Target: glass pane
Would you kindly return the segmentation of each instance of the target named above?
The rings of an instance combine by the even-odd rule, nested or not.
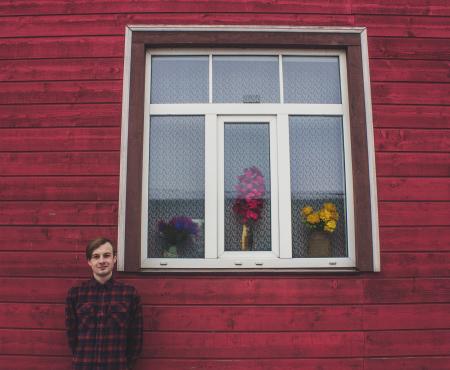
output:
[[[279,81],[278,56],[213,56],[213,102],[218,103],[272,103],[279,102]]]
[[[291,116],[289,122],[290,144],[292,228],[293,257],[343,257],[347,256],[345,194],[345,176],[343,142],[342,121],[341,117],[319,117]]]
[[[151,104],[176,103],[208,103],[209,97],[208,89],[209,81],[208,83],[209,60],[208,56],[153,56],[151,66]]]
[[[335,57],[283,56],[284,103],[302,103],[331,104],[337,104],[341,103],[339,67],[339,58]]]
[[[270,180],[269,123],[257,123],[225,123],[224,132],[224,152],[225,164],[224,168],[225,210],[224,216],[225,222],[225,251],[271,251],[271,222],[270,217],[271,211]]]
[[[148,257],[204,258],[204,252],[204,145],[204,116],[152,116],[150,126],[149,177],[148,221]]]

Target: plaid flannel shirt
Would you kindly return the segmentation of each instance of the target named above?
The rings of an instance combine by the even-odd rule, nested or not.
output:
[[[70,289],[66,301],[66,326],[69,344],[73,354],[73,370],[128,370],[132,368],[142,349],[142,336],[143,330],[142,309],[139,297],[134,287],[116,281],[112,278],[102,285],[93,278],[88,281]]]

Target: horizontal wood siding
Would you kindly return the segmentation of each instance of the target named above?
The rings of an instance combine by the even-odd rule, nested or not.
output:
[[[116,240],[117,226],[124,35],[126,24],[159,24],[337,26],[366,26],[368,34],[377,172],[381,250],[381,273],[349,274],[244,273],[120,274],[119,278],[136,286],[143,297],[145,324],[145,349],[137,370],[152,369],[277,370],[281,369],[406,370],[435,370],[448,368],[450,361],[450,218],[450,4],[444,0],[348,0],[340,1],[284,0],[274,1],[252,0],[213,1],[203,0],[143,1],[121,0],[20,0],[0,2],[0,369],[29,370],[70,370],[70,356],[64,333],[64,301],[67,288],[89,276],[84,255],[85,242],[101,234]]]

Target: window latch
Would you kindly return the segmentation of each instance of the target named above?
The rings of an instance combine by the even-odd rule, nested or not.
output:
[[[258,266],[263,266],[263,262],[255,262],[255,265]]]
[[[242,262],[238,261],[236,261],[233,263],[237,266],[242,266]]]
[[[160,265],[162,266],[166,266],[169,264],[166,262],[160,262]]]
[[[338,264],[337,263],[336,261],[330,261],[329,264],[330,265],[334,266]]]

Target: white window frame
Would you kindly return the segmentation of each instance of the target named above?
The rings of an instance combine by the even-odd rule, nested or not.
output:
[[[345,52],[336,50],[230,49],[148,49],[146,55],[144,144],[143,159],[141,228],[141,268],[156,269],[212,269],[216,268],[235,269],[287,268],[318,269],[326,268],[347,269],[356,267],[354,230],[352,162],[351,155],[346,62]],[[148,187],[149,127],[151,115],[196,115],[205,117],[205,259],[173,258],[148,258]],[[346,216],[348,257],[312,258],[292,258],[290,169],[289,134],[289,115],[328,116],[341,116],[343,124],[346,200]],[[250,119],[254,119],[263,118],[264,122],[270,121],[271,156],[272,224],[272,252],[223,252],[223,121]],[[261,104],[228,104],[212,103],[212,55],[278,55],[280,59],[280,87],[281,103]],[[209,103],[201,104],[150,104],[151,55],[209,55]],[[312,56],[335,56],[339,58],[341,84],[341,104],[283,104],[282,70],[281,55]]]

